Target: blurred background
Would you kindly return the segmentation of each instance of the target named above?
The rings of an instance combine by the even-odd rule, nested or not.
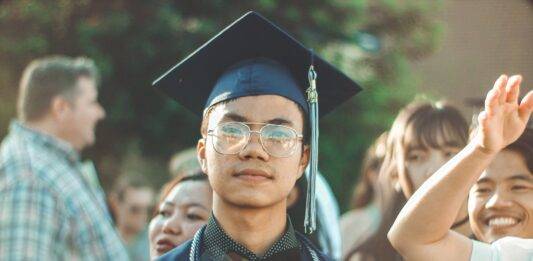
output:
[[[168,179],[168,161],[173,153],[196,145],[201,121],[178,104],[156,92],[150,85],[153,80],[246,11],[255,10],[277,23],[361,84],[365,90],[321,121],[319,168],[331,185],[342,209],[346,209],[353,185],[358,176],[364,151],[381,132],[389,127],[400,107],[417,97],[434,100],[444,98],[461,108],[469,119],[478,101],[501,73],[521,73],[525,79],[525,90],[530,90],[533,71],[533,0],[442,0],[438,1],[392,0],[276,0],[238,1],[216,0],[207,1],[133,0],[40,0],[0,1],[0,139],[6,135],[10,120],[15,117],[18,83],[23,69],[32,59],[53,54],[90,57],[95,60],[101,72],[100,101],[107,112],[107,117],[97,128],[97,143],[82,155],[94,161],[103,187],[108,191],[121,172],[132,169],[147,177],[151,186],[157,189]]]

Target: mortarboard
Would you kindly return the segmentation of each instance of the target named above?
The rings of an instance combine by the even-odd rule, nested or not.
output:
[[[309,115],[311,150],[309,181],[307,197],[305,225],[308,232],[313,232],[316,227],[314,186],[318,160],[318,118],[326,114],[361,90],[358,84],[307,48],[283,30],[256,12],[248,12],[212,38],[187,57],[166,72],[152,83],[155,87],[199,116],[203,116],[204,110],[219,102],[240,97],[257,95],[272,94],[283,96],[297,103]],[[318,96],[320,96],[320,110],[318,110]]]

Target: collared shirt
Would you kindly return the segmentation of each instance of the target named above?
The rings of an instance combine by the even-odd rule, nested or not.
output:
[[[206,226],[204,242],[203,241],[205,252],[201,259],[216,260],[263,260],[274,259],[278,260],[285,255],[294,257],[299,255],[300,249],[300,244],[297,238],[293,227],[288,217],[287,220],[287,227],[285,232],[266,252],[264,256],[258,256],[241,244],[233,240],[219,225],[215,217],[211,215]]]
[[[85,180],[82,174],[79,154],[66,142],[26,127],[15,120],[10,127],[10,131],[0,147],[0,257],[11,260],[128,260],[127,254],[108,213],[103,192]]]

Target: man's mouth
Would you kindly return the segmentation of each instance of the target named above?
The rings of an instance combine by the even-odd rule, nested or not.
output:
[[[492,228],[498,229],[503,228],[511,227],[516,225],[520,223],[521,219],[515,217],[507,216],[503,216],[499,215],[501,216],[492,216],[486,219],[485,222],[486,225]]]
[[[239,171],[233,175],[233,176],[238,178],[241,179],[249,181],[261,181],[272,180],[273,176],[267,172],[262,170],[256,169],[245,169],[241,171]]]

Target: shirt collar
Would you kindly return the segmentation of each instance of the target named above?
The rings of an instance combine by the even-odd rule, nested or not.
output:
[[[213,260],[221,260],[229,254],[233,252],[248,260],[263,260],[289,250],[299,249],[300,245],[289,217],[287,215],[287,224],[285,233],[267,250],[264,256],[258,256],[241,244],[232,239],[220,226],[213,214],[212,214],[207,223],[205,232],[204,245],[206,251]]]
[[[54,151],[59,154],[64,156],[74,163],[79,162],[80,156],[78,152],[67,142],[37,130],[28,127],[22,123],[16,120],[13,120],[10,125],[10,133],[14,133],[32,141]]]

